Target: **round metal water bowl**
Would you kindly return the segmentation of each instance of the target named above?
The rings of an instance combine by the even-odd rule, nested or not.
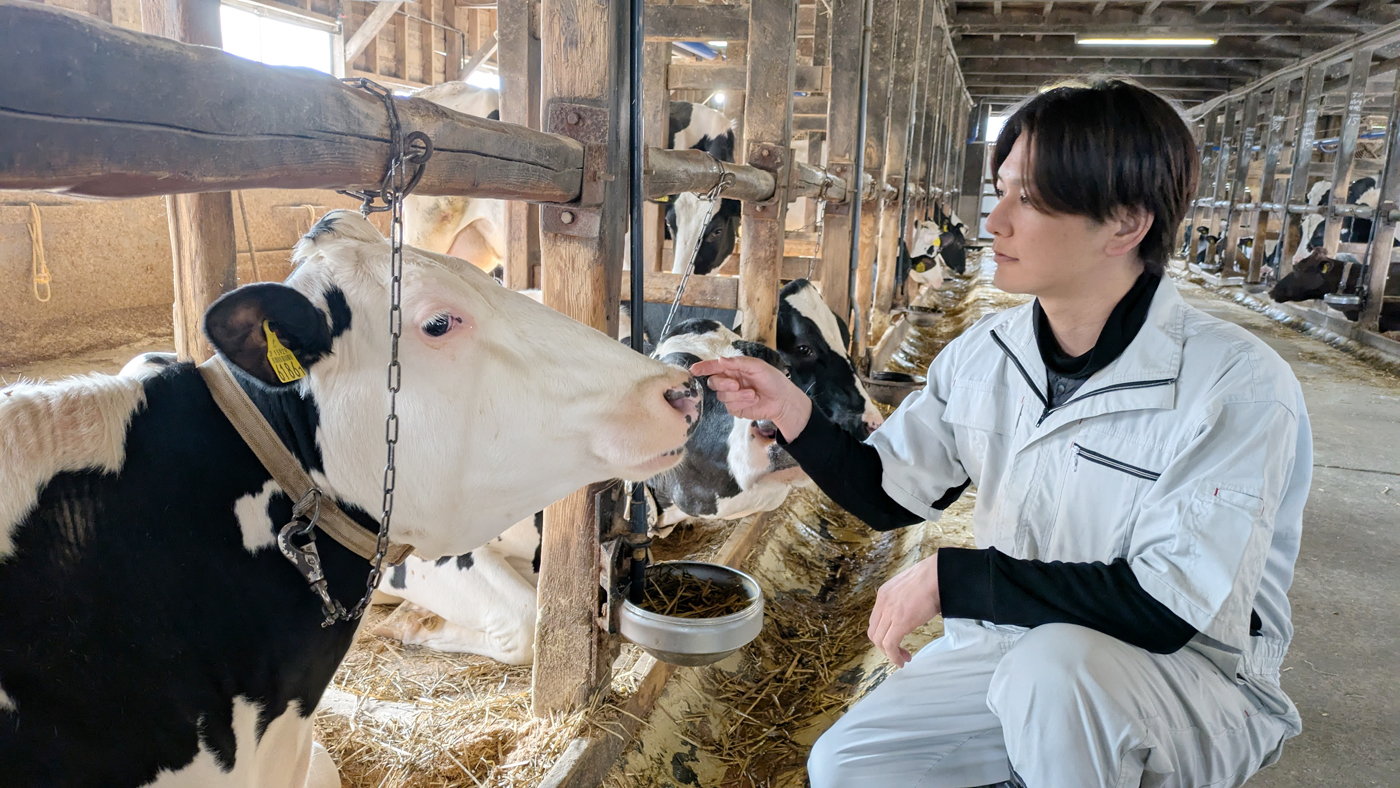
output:
[[[646,568],[649,576],[654,572],[680,572],[700,581],[709,581],[718,586],[741,589],[748,603],[740,612],[712,618],[689,618],[659,614],[642,608],[629,600],[623,603],[619,616],[619,633],[660,661],[681,666],[699,666],[711,664],[725,658],[756,638],[763,626],[763,597],[758,583],[747,574],[721,565],[694,561],[673,561],[653,564]]]
[[[905,310],[905,319],[912,325],[918,327],[934,327],[943,316],[942,310],[936,307],[909,305]]]
[[[921,376],[895,372],[881,371],[869,377],[862,376],[861,380],[870,396],[877,401],[898,407],[910,394],[923,388],[926,384],[926,379]]]

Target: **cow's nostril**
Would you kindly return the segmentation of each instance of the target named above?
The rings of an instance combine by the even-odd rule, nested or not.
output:
[[[696,380],[692,377],[685,385],[669,389],[664,394],[666,401],[675,409],[685,416],[687,424],[693,427],[699,422],[701,402],[699,387]]]

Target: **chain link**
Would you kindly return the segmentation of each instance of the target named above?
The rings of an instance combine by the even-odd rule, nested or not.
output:
[[[721,192],[736,181],[736,175],[724,167],[724,162],[717,159],[713,159],[719,170],[718,180],[709,192],[698,198],[709,202],[705,217],[700,224],[700,230],[689,256],[687,265],[659,337],[657,337],[658,342],[666,335],[670,328],[689,279],[694,269],[695,260],[706,233],[705,232],[721,197]]]

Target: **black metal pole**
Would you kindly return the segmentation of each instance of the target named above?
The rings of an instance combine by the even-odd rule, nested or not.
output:
[[[644,314],[644,252],[643,203],[645,195],[643,183],[645,150],[642,108],[642,68],[644,57],[644,0],[630,0],[629,93],[630,125],[630,264],[631,346],[638,352],[643,352]],[[632,485],[630,522],[633,546],[629,597],[634,604],[642,601],[647,558],[646,536],[647,524],[645,486],[641,481]]]
[[[860,249],[860,227],[863,203],[863,186],[867,129],[868,85],[872,43],[874,0],[867,0],[865,7],[860,72],[859,104],[856,135],[857,141],[855,155],[851,223],[852,230],[848,289],[852,302],[851,308],[855,317],[851,322],[851,336],[854,343],[858,331],[865,331],[864,322],[867,316],[860,315],[859,308],[855,298]],[[878,199],[882,194],[882,190],[878,188],[874,191]]]

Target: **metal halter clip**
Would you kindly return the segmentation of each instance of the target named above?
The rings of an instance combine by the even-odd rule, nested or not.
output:
[[[315,526],[320,514],[321,490],[312,487],[293,507],[293,519],[280,529],[277,539],[279,550],[293,565],[320,599],[324,616],[322,627],[329,627],[346,614],[343,606],[329,596],[327,583],[316,544]],[[292,540],[297,537],[305,537],[305,542],[299,545]]]

